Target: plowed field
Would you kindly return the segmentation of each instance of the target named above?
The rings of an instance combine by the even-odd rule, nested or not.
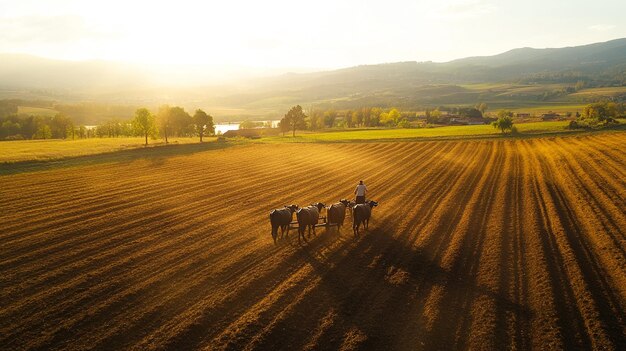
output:
[[[0,347],[4,349],[169,348],[250,349],[595,349],[626,350],[626,132],[557,138],[414,142],[249,145],[163,157],[146,157],[129,161],[54,167],[48,170],[0,176]],[[368,230],[355,240],[348,221],[340,233],[320,229],[308,244],[299,245],[295,231],[275,246],[270,235],[269,210],[287,204],[329,203],[350,196],[358,179],[365,179],[371,198],[379,201]]]

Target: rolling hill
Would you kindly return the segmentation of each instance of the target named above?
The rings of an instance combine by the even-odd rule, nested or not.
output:
[[[120,104],[141,104],[153,106],[163,103],[179,104],[191,108],[200,107],[215,111],[224,111],[225,116],[231,111],[238,115],[275,115],[295,104],[341,109],[365,106],[397,107],[411,109],[427,106],[473,104],[479,101],[489,102],[491,106],[530,106],[547,103],[580,103],[593,98],[579,91],[581,87],[589,88],[626,86],[626,38],[574,47],[540,49],[518,48],[497,55],[465,58],[442,63],[428,62],[401,62],[359,66],[335,70],[307,73],[290,73],[271,77],[251,78],[228,85],[221,83],[208,72],[206,66],[190,66],[168,67],[170,73],[156,77],[153,70],[159,68],[100,61],[74,62],[52,60],[22,55],[8,54],[0,55],[0,98],[21,97],[67,101],[96,101]],[[232,77],[240,78],[247,73],[230,71]],[[623,94],[611,97],[619,100],[626,98]]]

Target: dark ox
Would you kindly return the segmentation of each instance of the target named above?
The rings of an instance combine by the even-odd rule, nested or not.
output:
[[[345,199],[341,199],[338,203],[333,204],[327,207],[327,224],[337,224],[337,230],[339,233],[339,229],[343,224],[345,219],[346,209],[351,202]]]
[[[296,215],[299,227],[298,228],[298,237],[299,243],[301,236],[306,242],[307,240],[304,233],[308,226],[309,232],[310,237],[312,228],[314,236],[315,234],[315,226],[318,222],[321,210],[326,206],[322,203],[318,202],[306,207],[301,208],[296,211]]]
[[[278,228],[282,229],[281,230],[281,240],[286,231],[288,236],[290,222],[291,222],[293,217],[293,213],[298,209],[298,205],[291,205],[281,208],[272,210],[270,213],[270,220],[272,228],[272,237],[275,243],[276,243],[278,232]]]
[[[367,230],[369,221],[373,207],[377,206],[379,204],[375,201],[371,200],[364,204],[358,204],[353,207],[353,225],[354,235],[357,236],[359,235],[359,227],[362,223],[365,230],[366,228]]]

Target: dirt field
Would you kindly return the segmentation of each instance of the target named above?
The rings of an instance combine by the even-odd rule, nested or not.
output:
[[[322,144],[250,145],[164,157],[141,157],[130,161],[75,165],[0,176],[0,349],[168,348],[253,349],[592,349],[626,350],[626,132],[575,137],[504,140]],[[286,204],[336,201],[349,195],[359,179],[364,179],[379,207],[375,208],[369,230],[356,240],[348,223],[339,234],[322,230],[305,245],[298,245],[296,233],[274,245],[270,233],[269,210]]]

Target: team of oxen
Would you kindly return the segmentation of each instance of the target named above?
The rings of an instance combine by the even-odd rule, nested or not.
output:
[[[351,200],[341,199],[340,201],[329,206],[320,202],[311,204],[310,206],[302,207],[295,205],[284,206],[283,208],[274,209],[270,213],[270,220],[272,228],[272,237],[275,244],[278,238],[278,230],[281,229],[281,239],[288,234],[290,229],[294,228],[298,228],[298,241],[301,242],[301,238],[307,241],[305,233],[308,227],[308,236],[315,235],[315,228],[323,226],[327,228],[335,226],[338,232],[343,225],[346,215],[347,209],[352,217],[353,225],[352,225],[355,237],[359,235],[359,228],[362,224],[364,229],[368,228],[369,221],[373,207],[378,205],[377,201],[369,200],[362,204],[357,204]],[[326,217],[322,217],[321,212],[326,209]],[[296,221],[293,221],[293,214],[296,214]]]

